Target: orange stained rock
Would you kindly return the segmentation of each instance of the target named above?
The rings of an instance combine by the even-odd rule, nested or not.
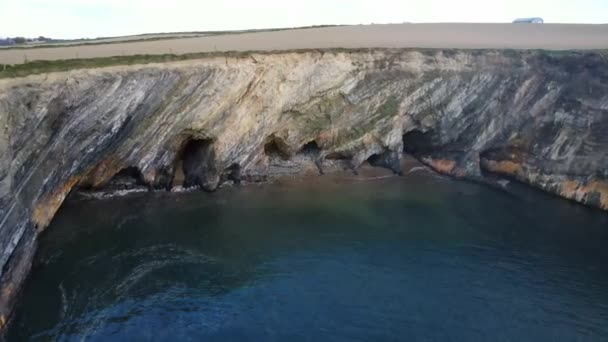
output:
[[[574,180],[568,180],[561,183],[560,195],[570,199],[580,200],[589,195],[596,192],[600,194],[600,207],[604,209],[608,209],[608,182],[595,180],[585,184],[579,182]]]
[[[490,171],[497,173],[505,174],[510,175],[517,175],[523,172],[523,169],[521,164],[509,160],[497,161],[488,160],[486,166]]]
[[[117,173],[123,168],[122,162],[116,159],[112,155],[111,157],[105,159],[98,164],[88,173],[87,177],[89,182],[92,187],[97,188],[101,186],[108,181]]]
[[[567,197],[572,198],[581,185],[579,182],[572,180],[568,180],[561,183],[561,194]]]
[[[443,159],[431,159],[429,162],[432,167],[436,170],[441,173],[450,174],[452,174],[455,168],[456,168],[456,164],[455,161]]]
[[[459,178],[464,178],[467,174],[465,170],[457,166],[455,161],[446,159],[431,159],[429,158],[422,160],[426,163],[437,172]]]
[[[81,179],[81,177],[73,176],[60,187],[50,195],[46,196],[43,200],[38,203],[34,209],[32,215],[32,221],[37,227],[39,231],[41,231],[48,226],[54,215],[61,205],[66,197],[72,189]]]
[[[467,174],[465,170],[461,168],[456,167],[453,171],[453,176],[460,178],[462,178],[466,177]]]
[[[7,298],[12,295],[14,291],[14,288],[10,283],[3,288],[1,293],[2,297],[3,298]]]
[[[602,208],[608,210],[608,182],[604,181],[594,181],[589,184],[594,190],[600,194],[600,204]]]

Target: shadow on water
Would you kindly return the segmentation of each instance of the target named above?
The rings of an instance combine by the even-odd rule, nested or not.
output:
[[[40,251],[9,336],[10,340],[288,340],[410,340],[509,341],[600,340],[608,335],[608,215],[513,184],[508,186],[508,193],[480,185],[455,181],[419,171],[408,176],[362,181],[306,181],[222,189],[217,193],[141,194],[109,200],[68,200],[41,240]]]

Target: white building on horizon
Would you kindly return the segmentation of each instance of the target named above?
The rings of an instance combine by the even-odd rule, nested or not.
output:
[[[533,17],[531,18],[519,18],[514,20],[513,23],[528,23],[539,24],[543,24],[544,22],[544,20],[542,18],[538,17]]]

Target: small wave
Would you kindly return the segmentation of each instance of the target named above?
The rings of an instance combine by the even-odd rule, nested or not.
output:
[[[118,230],[122,229],[124,225],[138,218],[138,216],[136,215],[129,215],[124,218],[123,217],[117,225],[116,225],[115,229]]]
[[[127,292],[136,284],[146,276],[149,274],[166,267],[173,265],[178,264],[178,262],[174,260],[156,260],[144,263],[143,263],[134,268],[132,272],[127,276],[119,283],[115,287],[115,292],[121,295],[123,295]]]
[[[198,191],[200,188],[197,186],[190,187],[186,188],[182,186],[176,186],[171,189],[171,192],[180,193],[187,192],[191,192]]]
[[[61,303],[62,307],[60,315],[63,319],[68,312],[69,307],[66,292],[62,282],[61,282],[58,287],[60,293]]]
[[[436,179],[443,180],[447,179],[447,177],[439,173],[428,167],[424,166],[415,166],[417,167],[413,167],[405,174],[420,173],[425,173],[431,176]]]
[[[406,173],[409,174],[416,172],[421,172],[419,171],[426,172],[432,172],[428,167],[420,166],[415,166],[417,167],[413,167]]]
[[[386,175],[382,176],[378,176],[362,177],[356,177],[350,178],[351,180],[358,181],[371,181],[384,179],[393,178],[396,176],[394,175]]]
[[[187,264],[208,264],[212,259],[207,257],[198,257],[190,255],[182,255],[184,256],[170,257],[164,260],[155,260],[143,263],[136,267],[115,286],[114,291],[121,298],[126,295],[131,288],[142,280],[148,275],[164,268],[172,266]]]
[[[176,265],[189,264],[206,264],[218,262],[216,259],[205,254],[187,249],[180,248],[172,244],[163,244],[143,248],[133,251],[124,252],[113,257],[117,262],[122,262],[128,258],[134,258],[147,261],[141,262],[115,286],[115,291],[123,296],[131,287],[137,283],[147,275],[165,267]]]
[[[94,335],[107,324],[109,318],[114,313],[103,309],[99,310],[99,303],[103,303],[103,298],[110,296],[114,298],[113,302],[117,303],[129,299],[129,292],[151,274],[168,267],[173,267],[177,265],[190,264],[198,264],[202,265],[217,262],[217,259],[201,253],[188,249],[181,248],[173,244],[161,244],[124,252],[113,256],[112,259],[119,263],[127,263],[133,260],[148,260],[139,263],[126,274],[113,279],[114,284],[97,293],[89,294],[90,298],[87,302],[87,307],[85,311],[95,312],[91,316],[76,320],[79,326],[86,327],[81,336],[83,341]]]
[[[103,191],[95,192],[83,192],[79,193],[85,198],[90,199],[106,199],[118,197],[123,197],[135,193],[149,192],[147,188],[134,188],[136,189],[119,190],[108,192]]]
[[[510,182],[511,181],[504,179],[500,179],[502,180],[498,180],[497,183],[504,188],[506,188]]]

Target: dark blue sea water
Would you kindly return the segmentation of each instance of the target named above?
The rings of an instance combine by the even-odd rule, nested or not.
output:
[[[41,249],[9,335],[9,340],[114,341],[608,341],[608,215],[513,184],[504,191],[480,185],[443,178],[417,171],[405,178],[305,181],[288,184],[271,184],[222,189],[216,193],[142,194],[108,200],[68,200],[42,238]]]

